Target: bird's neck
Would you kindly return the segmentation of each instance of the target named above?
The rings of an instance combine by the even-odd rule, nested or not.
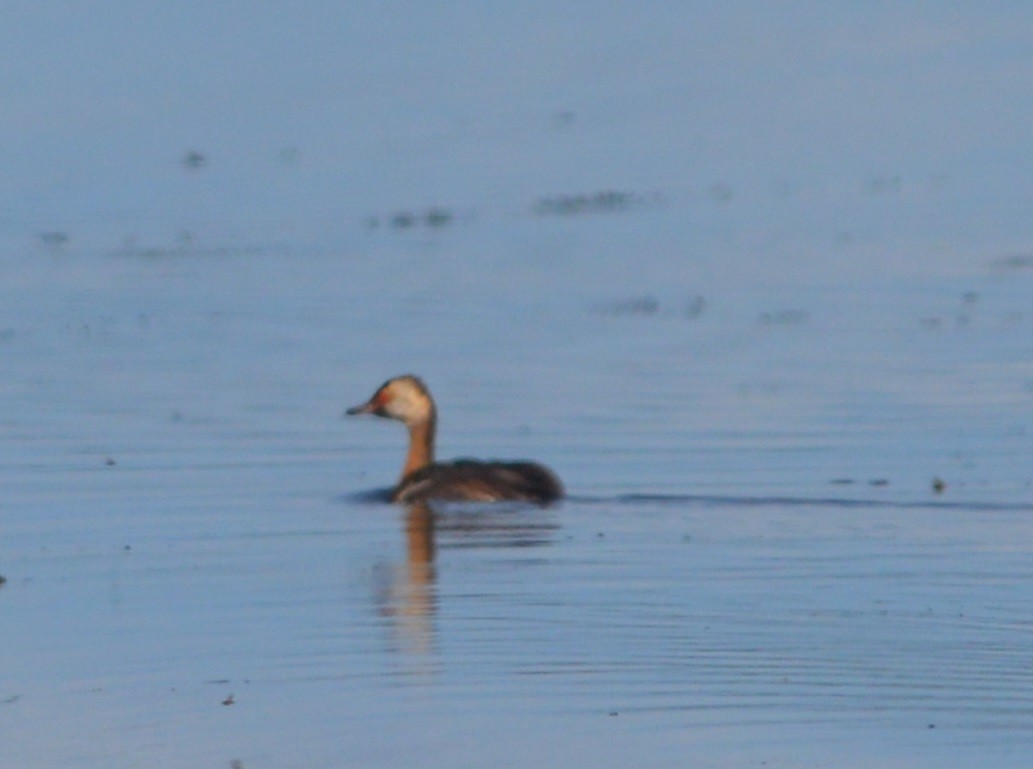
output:
[[[434,462],[435,420],[436,415],[432,414],[425,420],[408,425],[410,436],[408,452],[401,476],[403,480],[413,472]]]

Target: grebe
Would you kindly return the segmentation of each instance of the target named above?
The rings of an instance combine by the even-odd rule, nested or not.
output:
[[[434,447],[436,423],[436,407],[425,384],[417,376],[405,375],[386,381],[366,403],[346,410],[347,415],[369,414],[401,421],[409,429],[409,448],[399,483],[391,491],[390,500],[397,502],[410,502],[432,499],[460,501],[493,501],[512,500],[546,504],[563,496],[563,487],[554,473],[542,465],[527,461],[505,462],[494,461],[486,462],[464,459],[446,463],[434,462]]]

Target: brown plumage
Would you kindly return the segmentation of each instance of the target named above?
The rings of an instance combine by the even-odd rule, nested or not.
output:
[[[399,483],[391,491],[391,501],[408,502],[432,499],[463,501],[493,501],[512,500],[546,504],[563,496],[562,484],[552,471],[539,464],[526,461],[505,462],[493,461],[486,462],[464,459],[446,463],[434,462],[434,447],[437,415],[434,402],[424,383],[414,375],[405,375],[390,380],[383,384],[366,403],[346,410],[348,415],[369,414],[401,421],[409,430],[409,446]]]

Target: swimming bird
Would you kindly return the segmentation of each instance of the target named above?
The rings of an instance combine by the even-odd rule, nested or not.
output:
[[[450,462],[435,462],[436,407],[428,389],[421,379],[412,375],[404,375],[386,381],[366,403],[347,409],[347,415],[369,414],[401,421],[409,430],[409,446],[399,482],[391,491],[390,499],[397,502],[412,502],[432,499],[487,502],[509,500],[546,504],[563,497],[563,487],[556,475],[542,464],[526,461],[483,461],[461,459]]]

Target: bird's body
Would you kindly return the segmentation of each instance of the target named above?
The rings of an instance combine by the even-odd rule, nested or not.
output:
[[[371,414],[400,421],[409,429],[409,446],[400,480],[391,492],[391,501],[412,502],[435,499],[443,500],[488,502],[510,500],[546,504],[563,496],[562,484],[552,471],[540,464],[527,461],[481,461],[465,459],[441,463],[435,462],[436,407],[426,387],[420,379],[410,374],[386,381],[366,403],[347,410],[347,414]]]

